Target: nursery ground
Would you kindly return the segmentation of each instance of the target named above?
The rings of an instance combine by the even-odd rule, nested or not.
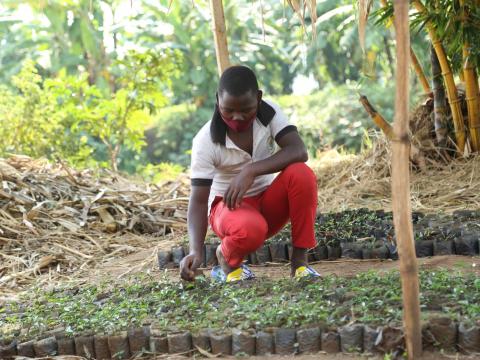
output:
[[[133,254],[126,257],[115,262],[105,264],[96,269],[88,276],[91,281],[101,281],[109,277],[121,277],[125,274],[130,274],[147,271],[154,275],[162,275],[166,273],[171,279],[179,279],[179,269],[158,270],[155,259],[146,263],[145,259],[150,257],[154,249],[150,249]],[[399,268],[399,261],[387,260],[360,260],[340,259],[335,261],[324,261],[312,264],[313,267],[323,275],[352,276],[359,273],[371,270],[386,271]],[[420,269],[431,269],[440,268],[455,269],[462,272],[474,272],[480,276],[480,257],[475,257],[451,255],[447,256],[437,256],[429,258],[419,258],[418,262]],[[289,274],[289,264],[273,264],[265,266],[251,266],[258,278],[261,277],[274,279],[283,278]],[[208,275],[209,269],[202,270]]]

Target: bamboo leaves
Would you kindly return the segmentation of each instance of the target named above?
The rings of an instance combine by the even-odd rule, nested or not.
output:
[[[318,18],[317,13],[317,7],[316,0],[287,0],[289,5],[298,17],[301,22],[303,29],[306,30],[306,21],[305,23],[306,18],[307,8],[310,16],[310,20],[312,35],[312,39],[316,39],[316,23]]]

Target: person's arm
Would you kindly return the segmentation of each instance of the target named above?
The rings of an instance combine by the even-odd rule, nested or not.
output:
[[[281,137],[277,142],[281,149],[272,156],[260,161],[252,163],[244,167],[241,171],[231,182],[224,196],[224,200],[230,210],[236,208],[240,203],[244,195],[252,185],[254,180],[257,176],[279,172],[291,164],[297,162],[306,162],[308,159],[308,153],[302,140],[297,131],[290,131]]]
[[[185,280],[192,281],[195,277],[195,272],[202,262],[204,251],[204,242],[208,225],[208,201],[211,185],[199,186],[195,185],[191,187],[191,191],[188,208],[187,219],[188,231],[189,237],[190,253],[181,261],[180,268],[181,277]]]
[[[270,157],[260,161],[252,163],[248,166],[246,171],[252,172],[255,177],[257,176],[279,172],[291,164],[297,162],[306,162],[308,159],[308,153],[304,144],[297,131],[291,131],[283,136],[277,141],[281,149]]]

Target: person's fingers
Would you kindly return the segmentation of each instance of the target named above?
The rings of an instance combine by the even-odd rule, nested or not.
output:
[[[239,207],[240,206],[243,199],[243,197],[246,191],[242,189],[238,192],[235,203],[236,205],[236,207]]]
[[[229,185],[223,196],[224,201],[225,203],[228,194],[230,190],[230,186]]]
[[[181,275],[182,279],[186,280],[190,280],[193,278],[194,274],[194,273],[191,268],[193,260],[191,256],[187,256],[182,260],[181,267]]]
[[[181,268],[180,274],[182,279],[187,280],[188,280],[188,271],[186,263],[182,263]]]
[[[191,267],[192,271],[196,272],[196,270],[200,267],[202,263],[202,259],[198,257],[195,257],[194,259]]]
[[[239,189],[234,189],[231,196],[231,201],[230,199],[232,209],[235,209],[237,204],[237,196],[238,198]]]
[[[228,192],[226,201],[227,207],[231,210],[233,210],[233,206],[232,197],[234,193],[235,189],[232,187],[230,187],[229,192]]]
[[[224,198],[224,202],[229,209],[230,209],[230,201],[229,203],[230,199],[231,187],[230,185],[225,193]]]

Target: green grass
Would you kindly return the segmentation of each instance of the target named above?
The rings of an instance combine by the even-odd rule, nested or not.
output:
[[[215,284],[208,280],[198,280],[194,283],[174,282],[164,279],[159,281],[146,276],[131,278],[128,283],[86,287],[81,289],[58,289],[52,292],[34,291],[17,303],[12,303],[0,310],[0,333],[10,335],[23,328],[27,338],[58,326],[63,326],[72,334],[88,330],[109,333],[145,323],[155,323],[158,328],[168,331],[184,329],[193,330],[201,328],[254,328],[261,329],[274,326],[298,327],[309,324],[324,324],[328,326],[339,326],[353,320],[374,325],[401,321],[401,293],[398,272],[392,272],[380,275],[372,271],[349,278],[328,276],[320,281],[276,280],[258,280],[241,284],[226,285]],[[440,312],[457,320],[476,319],[480,318],[480,279],[474,274],[466,275],[444,270],[421,272],[421,310]]]

